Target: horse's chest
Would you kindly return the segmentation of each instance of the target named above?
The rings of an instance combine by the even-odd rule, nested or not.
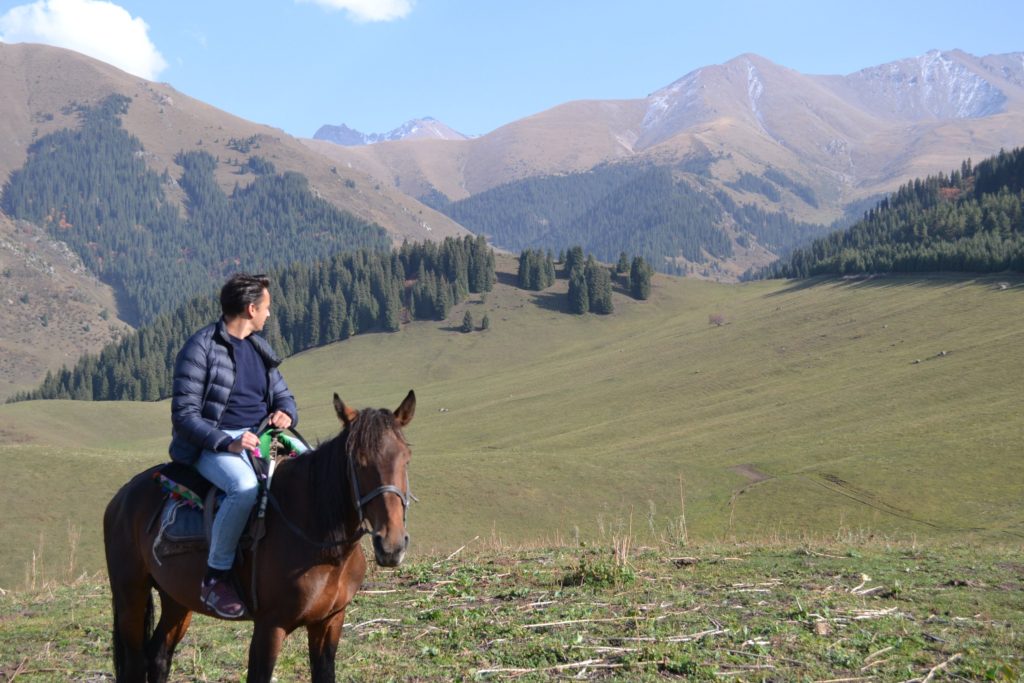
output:
[[[312,572],[305,575],[300,579],[296,587],[296,593],[300,598],[295,602],[299,608],[299,616],[302,621],[310,622],[322,620],[344,608],[351,598],[340,572]]]

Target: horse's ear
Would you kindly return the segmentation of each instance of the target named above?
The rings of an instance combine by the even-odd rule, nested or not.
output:
[[[339,419],[347,426],[357,418],[358,412],[354,409],[345,405],[336,392],[333,398],[334,408]]]
[[[411,389],[399,407],[395,412],[396,421],[399,427],[404,427],[412,421],[415,410],[416,398],[414,392]]]

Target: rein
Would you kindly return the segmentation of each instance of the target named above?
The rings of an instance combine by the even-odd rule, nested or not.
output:
[[[363,526],[360,525],[354,538],[343,537],[340,541],[318,541],[309,537],[302,528],[298,526],[289,519],[281,508],[277,498],[271,493],[268,494],[269,501],[281,519],[289,530],[305,542],[319,549],[328,549],[351,543],[357,541],[364,535],[371,532]]]

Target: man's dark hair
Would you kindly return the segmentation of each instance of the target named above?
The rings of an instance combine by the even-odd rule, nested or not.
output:
[[[263,274],[252,275],[245,273],[236,273],[229,278],[222,288],[220,294],[220,302],[224,316],[236,316],[244,312],[249,304],[254,304],[260,301],[264,290],[269,288],[269,278]]]

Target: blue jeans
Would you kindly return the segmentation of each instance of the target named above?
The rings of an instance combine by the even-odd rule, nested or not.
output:
[[[232,568],[239,539],[244,530],[258,494],[258,483],[255,473],[246,453],[241,454],[219,451],[203,450],[195,466],[204,477],[226,494],[217,513],[212,527],[208,563],[209,567],[220,570],[228,570]],[[224,430],[233,440],[251,429]]]

